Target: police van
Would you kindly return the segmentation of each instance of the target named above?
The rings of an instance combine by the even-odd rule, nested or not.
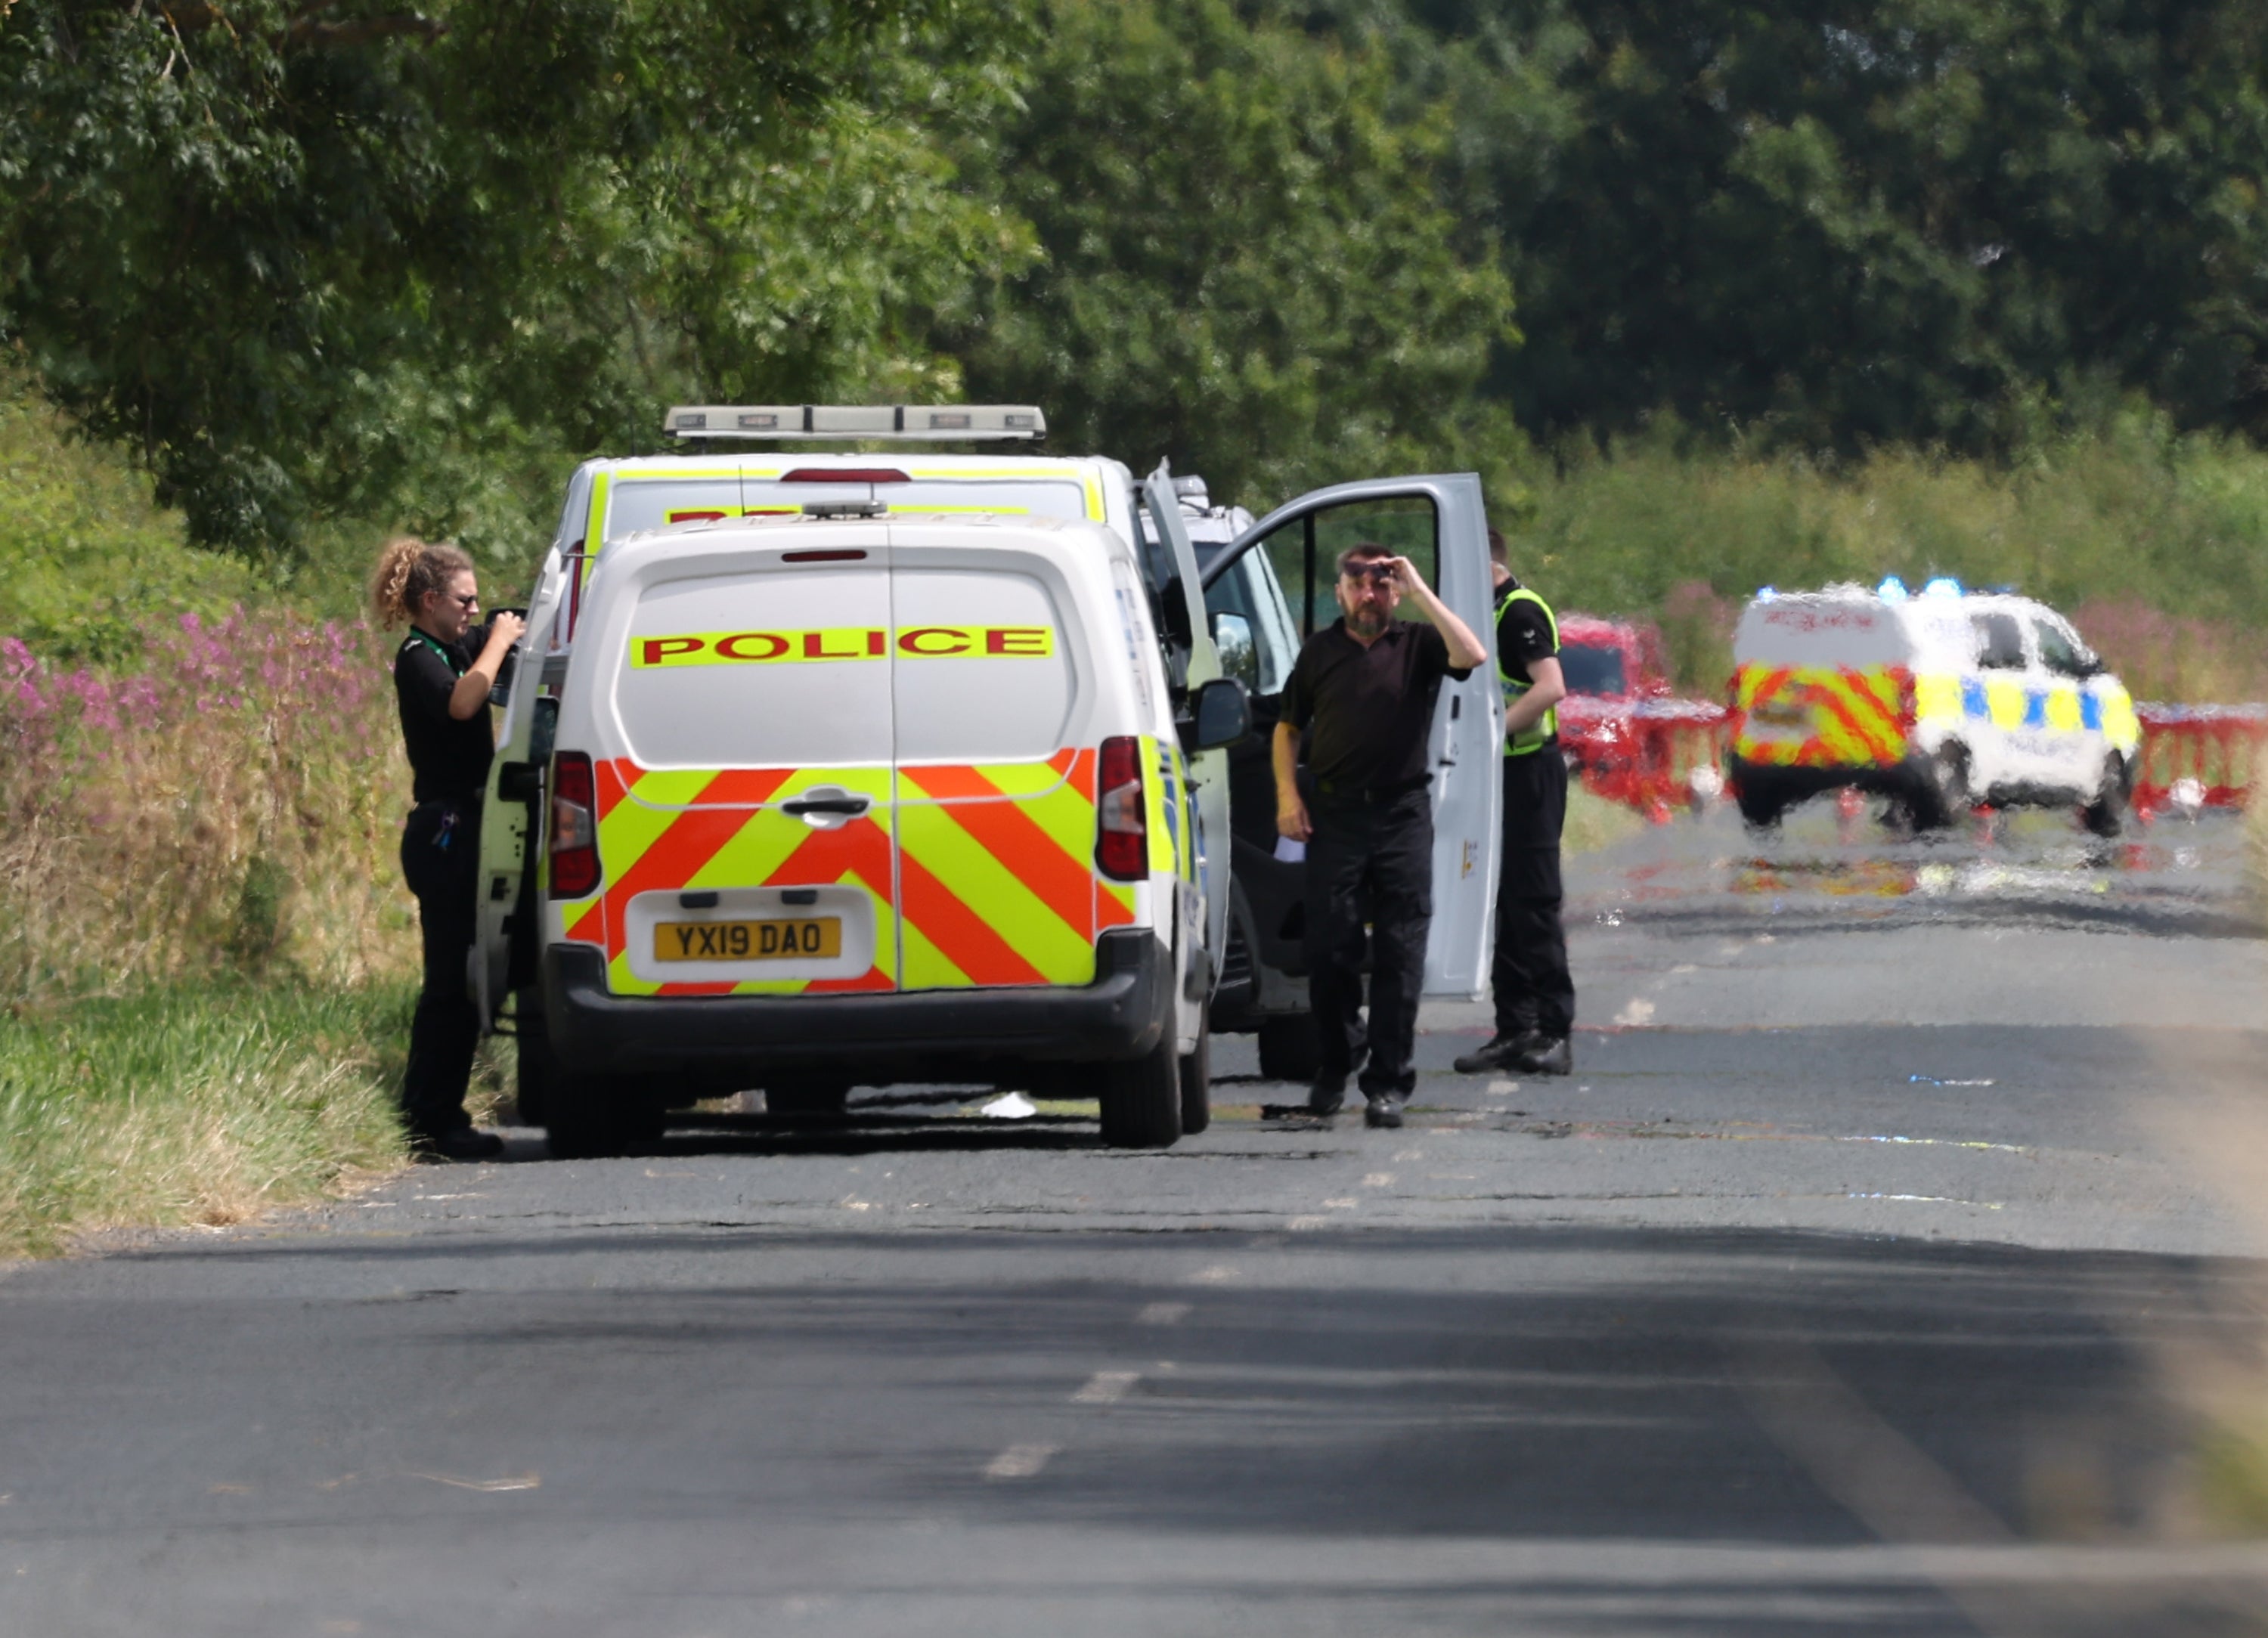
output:
[[[1760,592],[1744,612],[1735,634],[1729,775],[1742,812],[1752,826],[1773,826],[1787,807],[1822,790],[1850,786],[1881,794],[1919,830],[1946,826],[1977,804],[2071,807],[2096,835],[2117,835],[2128,814],[2140,738],[2132,700],[2062,615],[2019,595],[1968,593],[1953,579],[1932,580],[1915,594],[1893,577],[1872,591],[1852,584],[1808,593]]]
[[[1024,407],[706,407],[673,408],[666,426],[688,453],[587,463],[573,476],[504,706],[482,835],[482,922],[470,978],[485,1021],[517,1015],[526,1113],[543,1119],[562,1152],[599,1152],[651,1135],[673,1105],[756,1087],[775,1112],[837,1109],[850,1086],[908,1080],[1101,1090],[1106,1135],[1118,1142],[1162,1143],[1204,1122],[1206,1011],[1227,974],[1231,748],[1243,692],[1224,678],[1200,569],[1167,471],[1140,481],[1115,459],[1031,453],[1045,420]],[[1473,478],[1386,480],[1304,496],[1232,546],[1292,555],[1307,572],[1337,530],[1400,534],[1476,628],[1486,626],[1485,525]],[[1445,856],[1475,908],[1437,922],[1432,989],[1469,995],[1482,982],[1493,860],[1493,767],[1452,738],[1440,760]],[[1133,821],[1180,885],[1110,875]],[[1105,992],[1148,994],[1156,960],[1175,1017],[1152,1034]],[[1490,689],[1450,709],[1467,738],[1486,734]],[[1041,914],[1078,906],[1078,870],[1093,877],[1090,922]],[[747,448],[809,440],[865,444],[863,454]],[[1026,444],[1001,454],[935,452],[941,441]],[[825,846],[773,859],[783,841],[825,835]]]

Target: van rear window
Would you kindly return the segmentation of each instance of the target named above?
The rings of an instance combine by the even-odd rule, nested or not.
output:
[[[891,666],[872,649],[890,626],[891,581],[887,569],[830,566],[659,582],[644,588],[633,615],[628,646],[615,671],[615,700],[633,759],[646,768],[849,767],[887,764],[893,753]]]
[[[1062,746],[1075,695],[1075,642],[1049,590],[1033,575],[994,570],[901,569],[894,576],[895,641],[894,657],[898,757],[903,761],[968,763],[1043,759]]]

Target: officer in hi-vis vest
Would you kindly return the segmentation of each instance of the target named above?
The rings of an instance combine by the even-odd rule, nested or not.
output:
[[[1569,778],[1556,733],[1556,706],[1565,696],[1555,617],[1541,596],[1521,586],[1508,569],[1504,536],[1491,528],[1489,537],[1495,584],[1499,679],[1506,705],[1503,768],[1503,838],[1492,976],[1496,1034],[1486,1045],[1454,1062],[1460,1074],[1506,1069],[1526,1074],[1565,1075],[1572,1071],[1571,1034],[1575,1001],[1562,922],[1561,844]]]

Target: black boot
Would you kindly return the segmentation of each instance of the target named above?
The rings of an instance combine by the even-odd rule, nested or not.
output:
[[[1454,1060],[1452,1066],[1458,1074],[1473,1075],[1513,1067],[1517,1058],[1539,1042],[1542,1039],[1532,1028],[1512,1033],[1499,1032],[1482,1047]]]

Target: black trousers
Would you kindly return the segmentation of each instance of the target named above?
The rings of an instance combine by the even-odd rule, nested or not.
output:
[[[405,1120],[414,1136],[436,1136],[470,1124],[463,1103],[479,1032],[478,1011],[467,992],[468,955],[475,936],[475,896],[478,870],[478,803],[475,799],[423,803],[412,812],[404,830],[401,855],[405,878],[418,900],[423,946],[423,986],[413,1019],[409,1060],[401,1097]]]
[[[1311,1008],[1318,1025],[1323,1070],[1345,1074],[1365,1045],[1362,966],[1366,922],[1369,924],[1368,1056],[1359,1082],[1364,1096],[1408,1098],[1416,1084],[1412,1053],[1432,909],[1433,829],[1429,793],[1423,786],[1379,803],[1317,801],[1309,807],[1314,833],[1305,856],[1305,942]]]
[[[1571,1030],[1576,1004],[1562,921],[1561,841],[1566,805],[1568,774],[1557,749],[1547,746],[1528,755],[1503,758],[1503,844],[1491,980],[1497,1032],[1508,1036],[1533,1031],[1562,1038]]]

